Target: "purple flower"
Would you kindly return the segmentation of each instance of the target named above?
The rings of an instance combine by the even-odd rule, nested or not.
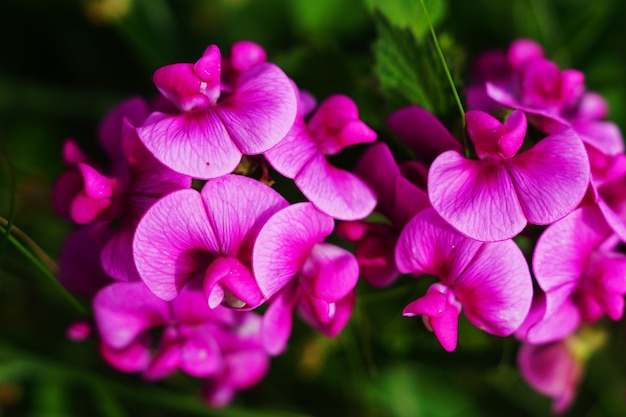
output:
[[[271,165],[281,174],[288,178],[294,179],[296,185],[308,199],[320,210],[335,218],[343,220],[354,220],[366,217],[373,209],[376,204],[375,195],[366,184],[352,173],[337,168],[327,161],[326,156],[335,154],[344,148],[353,144],[373,142],[378,135],[359,119],[357,107],[350,98],[340,95],[330,97],[322,103],[307,123],[304,119],[305,113],[301,110],[287,135],[275,147],[263,153]]]
[[[202,289],[187,286],[173,302],[167,302],[158,298],[140,281],[111,284],[99,291],[94,300],[95,317],[102,340],[101,350],[104,357],[110,364],[121,370],[129,372],[142,372],[144,377],[151,380],[164,378],[179,369],[194,377],[205,378],[212,388],[211,404],[224,405],[230,401],[235,391],[255,384],[262,378],[268,367],[268,357],[262,346],[260,336],[260,316],[250,312],[238,312],[222,307],[207,309]],[[160,340],[153,340],[150,331],[161,328],[162,334]]]
[[[251,44],[238,44],[231,59],[228,63],[227,80],[222,80],[222,59],[218,46],[210,45],[196,64],[184,63],[172,64],[160,68],[154,73],[153,80],[160,92],[176,106],[181,113],[170,114],[154,112],[138,131],[139,136],[148,149],[162,162],[176,171],[198,178],[208,179],[231,173],[237,166],[243,154],[260,154],[272,147],[282,139],[293,124],[297,109],[296,94],[291,81],[277,66],[263,61],[265,57]]]
[[[265,348],[272,354],[278,354],[284,350],[291,331],[292,323],[292,311],[297,308],[305,320],[328,336],[333,336],[339,333],[350,316],[354,301],[353,290],[356,284],[359,273],[357,261],[351,253],[337,246],[323,242],[324,238],[332,232],[334,225],[332,218],[316,209],[311,203],[297,203],[274,214],[261,229],[253,251],[253,261],[254,273],[264,297],[270,299],[270,304],[263,318],[263,335]]]
[[[424,296],[407,305],[402,312],[404,316],[422,315],[445,350],[452,351],[456,348],[458,317],[462,308],[471,323],[493,335],[504,336],[512,334],[522,323],[530,308],[532,296],[532,283],[527,264],[521,251],[512,240],[490,243],[483,243],[464,237],[449,226],[433,209],[429,208],[417,213],[401,233],[396,248],[396,261],[399,271],[417,276],[427,274],[438,278],[439,282],[432,285]]]
[[[526,382],[536,391],[553,399],[552,412],[560,414],[567,410],[573,401],[583,372],[581,361],[575,357],[565,340],[538,345],[528,344],[523,344],[518,353],[518,366],[520,373]]]
[[[172,191],[191,187],[191,178],[177,173],[164,166],[151,155],[138,139],[133,123],[142,123],[148,112],[145,102],[138,98],[131,98],[120,104],[105,117],[100,129],[101,142],[110,160],[110,165],[107,170],[95,166],[73,142],[67,142],[64,148],[64,157],[69,166],[65,173],[58,180],[53,191],[53,202],[58,212],[68,214],[71,219],[80,224],[85,224],[98,222],[108,223],[117,222],[115,231],[98,251],[105,273],[118,280],[130,280],[139,278],[132,257],[132,240],[136,225],[143,214],[158,198]],[[102,227],[102,233],[109,233]]]
[[[491,116],[480,111],[471,111],[466,114],[469,135],[474,144],[479,160],[470,160],[455,151],[447,151],[438,156],[430,168],[428,180],[428,192],[432,205],[442,217],[460,232],[472,238],[484,241],[495,241],[507,239],[516,235],[529,223],[543,225],[551,223],[563,217],[576,208],[586,192],[589,182],[589,162],[583,144],[573,130],[565,128],[541,140],[529,149],[518,153],[526,134],[526,119],[522,111],[514,111],[503,124]]]
[[[228,175],[207,181],[200,193],[192,189],[175,192],[161,199],[146,213],[137,228],[133,247],[135,261],[142,280],[157,297],[167,301],[173,300],[185,285],[195,279],[202,283],[209,306],[213,308],[221,303],[236,308],[254,308],[263,302],[264,298],[251,271],[252,249],[260,229],[271,215],[288,205],[287,201],[271,188],[250,178],[233,175]]]
[[[562,314],[563,305],[574,304],[578,314],[570,317],[579,317],[584,322],[592,322],[605,315],[614,320],[620,320],[624,311],[624,294],[626,294],[626,255],[619,253],[616,249],[618,241],[597,206],[586,206],[578,209],[565,218],[548,227],[538,239],[533,256],[533,270],[538,284],[545,293],[545,311],[540,325],[554,315]]]

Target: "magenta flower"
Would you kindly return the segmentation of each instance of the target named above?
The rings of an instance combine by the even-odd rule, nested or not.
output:
[[[99,222],[108,223],[116,222],[116,226],[112,235],[103,227],[98,228],[108,236],[105,242],[91,258],[99,257],[105,272],[116,280],[130,280],[139,278],[132,257],[132,238],[139,219],[147,209],[152,204],[160,197],[172,191],[190,187],[192,178],[177,173],[164,166],[149,153],[138,139],[131,120],[135,123],[142,123],[148,112],[145,102],[138,98],[131,98],[120,104],[105,117],[100,128],[100,141],[111,161],[107,170],[98,167],[71,141],[66,142],[64,149],[64,157],[69,167],[60,177],[55,185],[52,197],[57,211],[68,216],[77,223],[84,224]],[[75,248],[80,252],[85,253],[85,248]],[[89,280],[90,275],[86,275],[81,279]],[[63,268],[73,268],[67,264]]]
[[[200,193],[194,190],[182,190],[164,197],[147,212],[139,224],[136,232],[133,251],[137,268],[143,281],[156,296],[167,301],[173,300],[187,283],[197,279],[202,283],[209,306],[213,309],[221,303],[236,308],[254,308],[263,302],[264,298],[251,271],[252,249],[260,229],[271,215],[288,205],[285,199],[268,186],[249,178],[235,175],[227,175],[207,182]]]
[[[406,226],[399,237],[396,249],[396,262],[400,272],[419,276],[426,274],[436,277],[439,281],[431,286],[425,295],[407,305],[402,312],[404,316],[422,315],[445,350],[452,351],[456,348],[458,319],[461,309],[472,324],[493,335],[504,336],[512,334],[522,323],[530,308],[532,296],[532,283],[527,264],[521,251],[512,240],[490,243],[485,243],[466,238],[450,227],[433,209],[429,208],[418,213]]]
[[[129,372],[142,372],[146,379],[161,379],[179,369],[194,377],[207,378],[216,394],[212,404],[223,405],[230,401],[235,391],[252,385],[262,378],[268,368],[268,357],[261,344],[260,333],[260,317],[250,312],[238,312],[222,307],[208,309],[201,289],[187,286],[173,302],[167,302],[155,297],[141,281],[114,283],[102,289],[94,299],[95,318],[102,340],[101,350],[104,357],[110,364],[121,370]],[[151,333],[155,329],[162,329],[161,340],[153,340]],[[243,373],[241,367],[245,363],[248,373]]]
[[[528,344],[523,344],[518,353],[518,366],[520,373],[526,382],[534,389],[540,393],[553,399],[552,411],[559,414],[565,412],[573,402],[583,371],[582,363],[573,353],[569,343],[564,340],[538,345]]]
[[[624,314],[624,294],[626,294],[626,255],[619,253],[616,248],[618,241],[597,206],[586,206],[578,209],[565,218],[548,227],[538,239],[533,256],[533,268],[537,282],[546,295],[546,305],[543,320],[550,320],[552,315],[558,314],[564,304],[573,303],[578,311],[580,318],[583,322],[592,322],[605,315],[614,320],[619,320]]]
[[[563,217],[576,208],[586,192],[589,182],[589,162],[582,143],[573,130],[565,128],[543,139],[529,149],[518,153],[523,143],[526,131],[526,119],[522,111],[514,111],[503,124],[491,116],[480,111],[469,111],[466,116],[469,135],[474,144],[479,160],[470,160],[455,151],[444,152],[433,163],[429,171],[428,192],[432,205],[442,217],[460,232],[472,238],[484,241],[497,241],[514,237],[529,223],[543,225],[551,223]]]
[[[354,299],[352,292],[356,284],[359,274],[358,265],[353,255],[345,249],[323,242],[324,238],[332,232],[334,225],[332,218],[316,209],[312,204],[307,202],[292,205],[274,214],[261,229],[253,250],[253,266],[256,279],[265,298],[270,299],[270,304],[263,318],[263,340],[267,351],[272,354],[278,354],[284,350],[291,331],[293,310],[297,308],[308,322],[328,336],[333,336],[339,333],[349,318],[352,310]]]
[[[295,90],[290,80],[276,65],[263,62],[264,57],[250,45],[242,44],[227,65],[233,70],[227,72],[228,80],[222,82],[222,59],[218,46],[210,45],[196,64],[184,63],[172,64],[160,68],[154,73],[153,80],[160,92],[181,111],[175,114],[153,113],[138,131],[139,136],[148,149],[162,162],[176,171],[195,177],[204,179],[218,177],[232,172],[238,164],[243,154],[260,154],[277,144],[287,133],[294,121],[297,104]]]
[[[343,220],[354,220],[366,217],[373,209],[376,204],[375,195],[366,184],[352,173],[337,168],[327,161],[326,156],[335,154],[344,148],[353,144],[373,142],[378,135],[359,119],[357,107],[351,99],[345,96],[335,95],[324,101],[307,123],[304,119],[305,113],[301,110],[295,122],[283,140],[264,154],[268,161],[280,174],[292,179],[305,196],[310,201],[320,210],[335,218]]]

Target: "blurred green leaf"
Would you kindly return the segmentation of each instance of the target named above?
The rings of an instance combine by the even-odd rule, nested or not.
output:
[[[408,29],[417,39],[422,40],[428,36],[429,28],[429,23],[418,0],[364,0],[366,6],[371,13],[380,12],[387,20],[390,26],[400,29]],[[428,10],[433,25],[438,25],[445,16],[447,7],[447,2],[442,0],[425,0],[425,4]]]

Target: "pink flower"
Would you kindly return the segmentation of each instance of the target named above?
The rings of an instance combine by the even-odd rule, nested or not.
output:
[[[614,320],[619,320],[624,314],[624,294],[626,294],[626,255],[619,253],[616,249],[618,242],[597,206],[586,206],[578,209],[565,218],[548,227],[538,239],[533,256],[533,268],[537,282],[545,294],[545,311],[540,326],[554,315],[563,314],[561,310],[569,305],[576,307],[572,317],[577,317],[584,322],[592,322],[605,315]]]
[[[75,223],[84,224],[98,222],[117,223],[114,233],[110,235],[98,253],[105,273],[118,280],[130,280],[139,278],[132,257],[132,238],[139,219],[158,198],[172,191],[191,187],[191,178],[175,172],[164,166],[151,155],[138,139],[131,119],[136,123],[142,123],[148,112],[145,102],[138,98],[131,98],[122,103],[110,112],[104,119],[100,129],[101,143],[110,159],[110,165],[108,170],[95,166],[73,142],[67,142],[64,148],[64,158],[69,166],[66,171],[58,180],[53,191],[53,202],[58,212],[67,214]],[[102,233],[109,233],[101,227]]]
[[[288,205],[287,201],[271,188],[250,178],[233,175],[228,175],[207,181],[200,193],[192,189],[174,192],[158,201],[145,215],[138,225],[134,241],[133,253],[140,276],[150,290],[158,297],[167,301],[173,300],[185,285],[195,280],[202,283],[209,306],[213,309],[221,303],[236,308],[253,308],[264,302],[264,296],[261,292],[252,273],[252,249],[259,231],[270,216]]]
[[[278,354],[284,350],[291,331],[293,310],[297,308],[305,320],[328,336],[334,336],[339,333],[349,319],[354,302],[353,291],[359,275],[358,264],[351,253],[337,246],[322,242],[332,232],[334,225],[332,218],[316,209],[311,203],[297,203],[274,214],[261,229],[253,251],[253,263],[254,273],[264,297],[270,299],[270,304],[263,318],[263,340],[267,351],[272,354]]]
[[[577,388],[583,373],[582,364],[574,355],[565,340],[538,345],[528,344],[523,344],[518,353],[518,368],[523,378],[529,385],[540,393],[553,399],[552,412],[561,414],[567,410],[575,398]]]
[[[222,307],[208,310],[201,288],[187,286],[173,302],[167,302],[155,297],[141,281],[112,284],[102,289],[94,299],[95,318],[102,340],[101,350],[104,357],[110,364],[121,370],[129,372],[142,372],[144,377],[151,380],[164,378],[179,369],[193,376],[206,379],[211,388],[211,404],[224,405],[230,401],[235,391],[255,384],[263,377],[268,367],[268,357],[261,344],[260,333],[260,317],[250,312],[238,312]],[[160,340],[153,340],[151,333],[155,328],[163,331]]]
[[[366,217],[373,209],[376,204],[375,195],[366,184],[352,173],[337,168],[327,161],[326,156],[335,154],[344,148],[354,144],[372,142],[376,139],[376,133],[358,118],[358,110],[353,101],[346,96],[334,95],[324,101],[307,123],[304,119],[305,114],[300,112],[295,122],[285,137],[275,146],[264,153],[268,161],[280,174],[292,179],[308,200],[325,213],[340,220],[354,220]]]
[[[465,237],[453,230],[433,209],[429,208],[417,213],[401,233],[396,248],[396,261],[399,271],[417,276],[427,274],[438,278],[439,282],[432,285],[424,296],[407,305],[402,312],[404,316],[422,315],[445,350],[452,351],[456,348],[458,319],[461,309],[472,324],[493,335],[504,336],[512,334],[522,323],[530,308],[532,296],[532,283],[527,264],[521,251],[512,240],[490,243],[482,243]]]
[[[153,80],[160,92],[181,111],[175,114],[153,113],[138,131],[139,136],[148,149],[162,162],[176,171],[198,178],[213,178],[230,173],[236,168],[243,154],[260,154],[277,144],[285,135],[293,124],[297,108],[296,95],[290,80],[276,65],[264,62],[264,52],[250,44],[240,44],[234,50],[234,55],[228,62],[227,80],[222,82],[221,55],[218,46],[210,45],[196,64],[184,63],[172,64],[160,68],[154,73]]]
[[[582,199],[589,183],[589,162],[583,144],[573,130],[565,128],[541,140],[529,149],[518,153],[526,134],[526,119],[522,111],[514,111],[503,124],[491,116],[480,111],[469,111],[466,116],[469,135],[474,144],[479,160],[470,160],[455,151],[447,151],[438,156],[430,168],[428,180],[428,192],[432,205],[442,217],[460,232],[472,238],[484,241],[497,241],[514,237],[529,223],[543,225],[551,223],[563,217],[576,208]]]

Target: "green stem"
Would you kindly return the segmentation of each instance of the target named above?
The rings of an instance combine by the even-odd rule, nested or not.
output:
[[[425,4],[424,0],[420,0],[421,5],[429,26],[431,35],[438,55],[455,99],[462,121],[462,127],[463,143],[466,157],[470,157],[469,147],[467,142],[466,133],[466,125],[465,112],[459,95],[441,47],[429,14]]]
[[[9,224],[9,220],[0,217],[0,231],[6,235],[9,242],[30,261],[36,266],[58,291],[81,316],[86,316],[87,312],[84,306],[65,289],[59,282],[56,277],[58,273],[58,267],[54,261],[27,235],[15,226]]]

